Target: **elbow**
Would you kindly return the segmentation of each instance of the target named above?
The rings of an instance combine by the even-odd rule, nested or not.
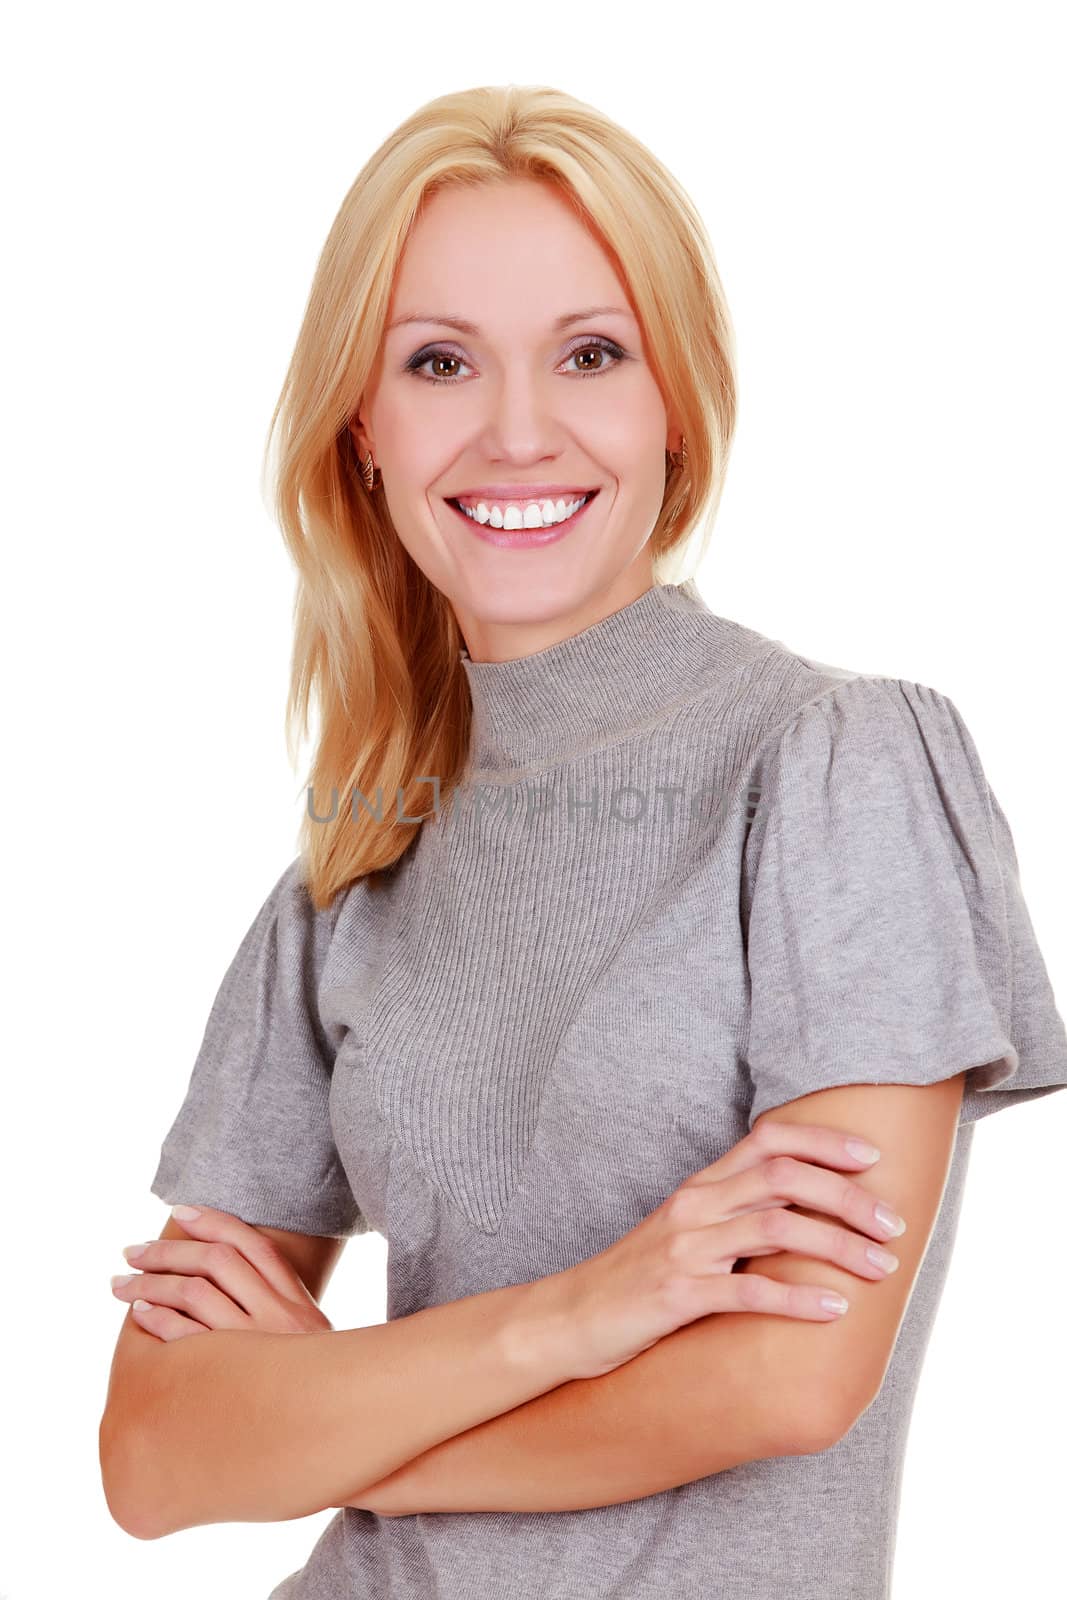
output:
[[[153,1516],[144,1492],[148,1477],[145,1471],[145,1449],[137,1430],[105,1410],[98,1430],[98,1453],[104,1497],[111,1517],[124,1532],[137,1539],[148,1540],[159,1538],[169,1531]]]
[[[832,1380],[822,1383],[811,1383],[791,1407],[786,1408],[788,1420],[780,1435],[785,1447],[777,1453],[786,1455],[809,1455],[821,1453],[840,1443],[856,1423],[872,1401],[872,1395],[860,1399],[834,1388]]]
[[[842,1439],[852,1425],[841,1426],[836,1417],[829,1414],[819,1421],[810,1421],[793,1429],[788,1435],[788,1448],[779,1453],[795,1456],[819,1454],[830,1449]]]

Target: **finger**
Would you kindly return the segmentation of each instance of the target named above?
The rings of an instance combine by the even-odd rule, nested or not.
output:
[[[130,1313],[143,1330],[167,1343],[194,1334],[212,1331],[194,1320],[166,1307],[154,1305],[147,1301],[131,1304]]]
[[[861,1136],[823,1125],[772,1120],[760,1123],[716,1162],[694,1175],[688,1182],[717,1181],[758,1165],[774,1155],[787,1154],[828,1167],[851,1171],[870,1170],[874,1162],[859,1154],[859,1146],[874,1149]],[[855,1150],[849,1150],[849,1140],[860,1141]]]
[[[201,1277],[213,1283],[240,1308],[253,1317],[265,1316],[280,1297],[234,1243],[218,1240],[181,1239],[172,1237],[147,1241],[136,1255],[126,1257],[142,1272],[181,1274],[190,1278]]]
[[[895,1255],[839,1224],[808,1217],[787,1208],[773,1208],[748,1214],[704,1229],[703,1256],[709,1263],[708,1271],[717,1270],[709,1264],[713,1259],[747,1257],[787,1250],[794,1253],[826,1260],[866,1279],[878,1281],[895,1271],[900,1262]]]
[[[906,1229],[887,1220],[897,1215],[879,1197],[846,1175],[813,1165],[789,1155],[778,1155],[735,1177],[720,1181],[713,1190],[719,1217],[737,1216],[788,1201],[840,1218],[854,1228],[878,1240],[896,1237]],[[881,1206],[887,1219],[883,1221],[877,1213]]]
[[[172,1207],[171,1216],[190,1238],[228,1243],[238,1250],[276,1294],[304,1305],[310,1298],[301,1279],[272,1241],[254,1227],[229,1213],[205,1206],[193,1207]],[[197,1211],[196,1217],[177,1214],[190,1209]]]
[[[848,1310],[849,1302],[839,1291],[825,1286],[785,1283],[755,1273],[745,1273],[695,1280],[693,1320],[712,1312],[743,1311],[825,1322],[838,1320]]]
[[[200,1321],[207,1329],[243,1329],[248,1327],[251,1319],[228,1296],[206,1279],[178,1274],[142,1273],[125,1284],[112,1286],[116,1297],[132,1302],[139,1298],[146,1299],[156,1306],[168,1307]]]

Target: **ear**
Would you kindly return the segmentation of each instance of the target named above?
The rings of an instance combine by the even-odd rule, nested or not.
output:
[[[360,460],[365,460],[368,454],[374,454],[373,442],[368,439],[363,431],[358,414],[349,421],[348,426],[353,438]]]

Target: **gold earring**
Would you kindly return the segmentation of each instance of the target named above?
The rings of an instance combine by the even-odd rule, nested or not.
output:
[[[360,467],[364,483],[369,493],[372,492],[374,487],[374,478],[375,466],[372,455],[369,451],[366,461],[360,461]]]

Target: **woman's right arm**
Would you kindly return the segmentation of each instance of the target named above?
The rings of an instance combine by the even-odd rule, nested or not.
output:
[[[114,1519],[132,1536],[151,1539],[192,1526],[216,1522],[289,1520],[338,1505],[431,1447],[571,1380],[575,1370],[564,1301],[551,1277],[461,1299],[374,1326],[298,1334],[227,1329],[164,1343],[141,1329],[128,1311],[120,1373],[117,1353],[100,1433],[100,1456],[106,1499]]]

